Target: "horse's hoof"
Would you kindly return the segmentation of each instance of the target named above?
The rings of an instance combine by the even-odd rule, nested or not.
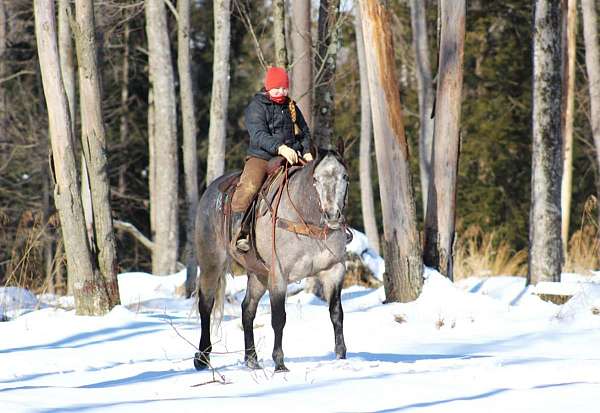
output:
[[[255,358],[250,358],[246,360],[245,363],[248,368],[252,370],[258,370],[263,368]]]
[[[289,369],[283,364],[280,365],[275,367],[275,373],[289,372]]]
[[[209,357],[199,352],[196,352],[194,358],[194,366],[197,371],[206,370],[209,366]]]

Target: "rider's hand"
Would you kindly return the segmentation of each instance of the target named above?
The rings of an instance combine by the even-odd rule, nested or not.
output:
[[[284,144],[284,145],[279,146],[278,150],[278,154],[282,156],[291,164],[296,164],[298,161],[298,154],[295,150]]]
[[[308,162],[312,161],[313,159],[313,155],[312,157],[311,153],[307,153],[303,155],[303,159]]]

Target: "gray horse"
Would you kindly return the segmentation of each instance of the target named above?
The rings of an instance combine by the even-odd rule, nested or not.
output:
[[[252,369],[260,368],[254,344],[253,322],[259,301],[268,289],[270,298],[272,327],[274,331],[274,344],[272,356],[275,364],[275,371],[287,371],[282,348],[282,334],[286,319],[285,305],[287,284],[312,276],[318,277],[324,295],[328,301],[331,321],[333,325],[336,357],[341,360],[347,356],[343,333],[343,312],[341,304],[341,291],[345,270],[344,260],[346,237],[343,212],[347,198],[348,178],[346,167],[338,152],[329,150],[322,152],[318,158],[290,176],[287,184],[280,193],[277,212],[278,222],[286,222],[307,230],[308,235],[292,231],[279,225],[273,226],[270,211],[257,218],[255,234],[256,250],[265,262],[273,267],[268,275],[259,275],[249,271],[246,294],[242,304],[242,320],[245,343],[245,364]],[[211,312],[215,309],[214,317],[221,318],[222,314],[226,278],[225,274],[231,262],[227,244],[223,232],[223,195],[218,188],[230,175],[224,175],[209,185],[200,199],[196,224],[196,249],[201,272],[197,289],[198,303],[201,320],[201,337],[198,351],[193,362],[198,371],[211,365],[209,355],[212,348],[210,336]],[[273,232],[276,236],[273,246]]]

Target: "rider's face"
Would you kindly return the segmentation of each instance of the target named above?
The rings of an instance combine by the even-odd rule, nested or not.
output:
[[[284,96],[288,96],[288,89],[283,87],[278,87],[280,88],[273,88],[268,91],[268,92],[272,98],[273,96],[274,98]]]

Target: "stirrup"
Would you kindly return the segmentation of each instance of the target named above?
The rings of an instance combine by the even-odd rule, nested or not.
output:
[[[237,250],[244,253],[248,252],[250,250],[250,246],[247,238],[240,238],[236,241],[235,245]]]

